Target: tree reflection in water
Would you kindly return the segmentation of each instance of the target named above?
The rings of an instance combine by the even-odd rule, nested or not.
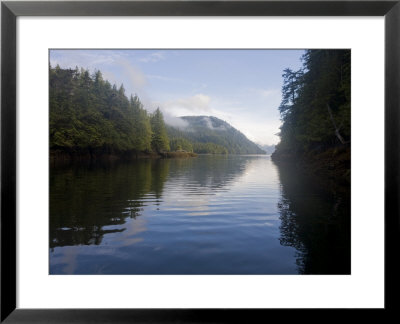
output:
[[[350,274],[350,184],[340,184],[334,179],[325,179],[313,177],[308,175],[293,164],[279,162],[277,166],[279,171],[279,176],[281,184],[281,198],[278,204],[281,222],[280,229],[281,234],[280,241],[281,245],[294,247],[297,251],[297,264],[299,273],[304,274]]]
[[[201,194],[201,188],[210,188],[214,190],[222,188],[242,173],[249,158],[239,158],[231,159],[224,156],[218,157],[204,157],[200,160],[196,159],[142,159],[134,161],[122,161],[72,164],[61,166],[55,166],[50,169],[50,248],[80,245],[100,245],[105,234],[111,234],[125,231],[126,219],[139,217],[142,213],[144,207],[151,204],[159,206],[163,199],[164,186],[167,180],[172,178],[180,180],[175,185],[184,187],[189,192],[192,186],[196,189],[195,194]]]
[[[141,160],[132,167],[130,163],[104,162],[100,163],[52,168],[50,174],[50,247],[78,245],[100,245],[105,234],[122,232],[126,229],[121,227],[128,217],[133,218],[139,217],[146,201],[142,198],[147,196],[151,199],[158,199],[162,196],[163,186],[169,171],[169,160]]]

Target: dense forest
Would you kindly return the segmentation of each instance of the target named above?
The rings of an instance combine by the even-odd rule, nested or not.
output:
[[[279,108],[282,121],[280,136],[281,140],[272,156],[274,160],[284,160],[293,159],[310,162],[311,168],[323,171],[333,171],[349,179],[350,173],[350,145],[351,135],[350,128],[351,116],[350,112],[351,92],[350,82],[351,64],[351,50],[307,50],[302,58],[303,64],[302,68],[297,71],[285,69],[283,75],[282,100]]]
[[[188,125],[178,128],[168,127],[168,134],[174,144],[172,145],[181,145],[182,148],[187,150],[191,148],[198,153],[234,154],[265,154],[265,152],[243,134],[228,123],[222,120],[212,116],[185,116],[180,118]]]
[[[50,149],[54,151],[76,154],[88,154],[92,156],[104,154],[118,154],[131,151],[144,152],[169,150],[169,144],[161,111],[157,109],[153,114],[149,114],[145,109],[137,96],[127,98],[123,85],[118,88],[103,79],[101,72],[97,71],[91,76],[87,70],[71,69],[62,69],[58,66],[50,69],[49,99],[50,103]]]
[[[95,158],[107,155],[119,156],[158,155],[171,151],[219,154],[259,154],[266,153],[250,141],[240,132],[225,122],[215,117],[181,117],[189,125],[185,128],[175,128],[165,124],[163,115],[159,108],[153,113],[147,112],[137,95],[128,98],[123,85],[118,87],[104,80],[100,71],[90,74],[88,70],[80,69],[63,69],[58,66],[54,68],[50,66],[49,77],[50,129],[50,153],[53,158],[62,157],[74,157]]]

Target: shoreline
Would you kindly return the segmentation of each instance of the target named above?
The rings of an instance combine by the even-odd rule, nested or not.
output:
[[[94,153],[86,152],[82,153],[74,152],[68,152],[60,150],[49,150],[49,160],[51,164],[66,163],[74,162],[107,161],[125,160],[150,159],[175,158],[186,158],[197,157],[197,153],[185,152],[165,152],[161,153],[149,152],[139,152],[133,151],[121,153]]]
[[[276,151],[271,155],[271,159],[276,163],[283,164],[288,163],[296,165],[300,169],[316,176],[326,177],[345,184],[350,184],[351,176],[351,150],[350,146],[339,147],[332,147],[322,151],[318,151],[316,150],[305,153],[301,155],[288,152],[282,152]]]

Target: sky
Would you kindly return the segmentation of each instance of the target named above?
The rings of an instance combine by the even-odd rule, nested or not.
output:
[[[162,110],[166,123],[177,126],[184,126],[178,116],[215,116],[229,123],[244,134],[251,140],[262,145],[273,145],[279,142],[278,134],[281,123],[278,108],[281,102],[282,74],[285,68],[296,70],[301,67],[301,60],[304,50],[185,50],[178,49],[170,50],[161,49],[146,50],[50,50],[50,62],[52,66],[58,65],[62,68],[84,68],[93,73],[97,70],[101,71],[104,79],[119,86],[123,83],[127,96],[137,94],[147,111],[152,112],[158,107]]]

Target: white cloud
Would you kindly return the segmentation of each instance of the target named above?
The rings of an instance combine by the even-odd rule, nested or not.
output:
[[[177,75],[169,75],[156,72],[144,74],[140,68],[131,62],[138,62],[148,63],[161,61],[166,59],[165,52],[161,51],[135,53],[134,59],[131,53],[119,51],[99,51],[61,50],[51,51],[50,59],[53,66],[57,64],[64,68],[72,68],[76,66],[87,68],[92,72],[99,68],[103,73],[104,78],[117,85],[124,84],[127,96],[137,93],[146,109],[150,112],[159,107],[163,110],[165,121],[171,125],[179,127],[187,126],[184,121],[177,117],[186,115],[199,116],[214,116],[226,121],[242,132],[253,141],[264,144],[275,144],[280,140],[275,134],[279,132],[280,121],[277,108],[281,100],[280,88],[274,87],[266,87],[265,84],[233,90],[228,93],[218,93],[214,87],[209,86],[201,80],[191,79],[179,79]],[[148,85],[153,80],[168,83],[176,83],[176,89],[182,89],[191,88],[190,92],[182,93],[173,97],[162,97],[157,99],[157,82],[152,85],[150,96]]]
[[[168,111],[162,110],[165,122],[169,125],[173,126],[177,128],[186,128],[188,125],[188,123],[184,120],[179,117],[174,116],[169,113]]]
[[[148,63],[151,62],[157,62],[165,59],[165,55],[164,52],[155,52],[150,54],[149,54],[146,56],[139,59],[140,62]]]
[[[177,116],[188,115],[192,115],[207,114],[211,112],[210,103],[211,99],[209,96],[202,94],[197,94],[190,97],[179,98],[174,100],[167,101],[163,103],[160,103],[160,107],[167,111],[172,115]]]
[[[254,142],[269,145],[278,143],[280,138],[274,134],[279,133],[279,128],[281,123],[272,116],[268,117],[259,115],[259,113],[253,114],[251,109],[244,107],[243,111],[247,112],[245,115],[236,113],[229,105],[225,106],[222,99],[216,99],[204,94],[197,94],[193,96],[181,98],[164,102],[152,102],[153,107],[159,106],[162,109],[166,123],[176,127],[185,128],[187,125],[180,119],[175,116],[198,116],[200,115],[213,116],[226,121],[235,128],[243,133],[247,137]],[[214,129],[210,119],[205,116],[205,121],[208,127]],[[214,106],[222,107],[223,110],[215,109]]]

